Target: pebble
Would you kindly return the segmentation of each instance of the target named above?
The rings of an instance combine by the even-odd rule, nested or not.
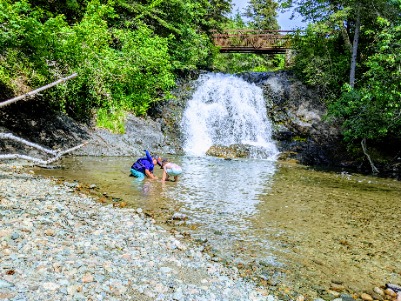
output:
[[[385,295],[384,291],[380,288],[378,287],[376,287],[372,290],[375,290],[373,291],[379,295],[384,296]]]
[[[278,301],[277,297],[269,294],[267,290],[246,279],[241,278],[236,269],[211,261],[209,256],[202,252],[203,247],[189,244],[156,225],[155,221],[145,216],[140,208],[135,210],[102,204],[83,194],[74,193],[72,187],[76,187],[76,183],[57,184],[51,180],[8,168],[0,162],[0,206],[1,210],[0,229],[0,262],[2,267],[7,267],[9,274],[0,274],[0,299],[13,301],[22,300],[162,300],[214,300],[235,301],[239,300]]]
[[[0,279],[0,288],[5,288],[14,286],[14,284],[2,279]]]
[[[397,295],[392,289],[388,288],[384,290],[385,294],[391,297],[395,298]]]
[[[362,293],[361,295],[361,299],[367,301],[373,301],[372,295],[371,297],[370,295],[366,293]]]

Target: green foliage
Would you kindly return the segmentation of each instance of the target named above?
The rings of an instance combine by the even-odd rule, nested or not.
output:
[[[45,91],[43,97],[51,103],[55,109],[62,110],[71,116],[85,121],[93,115],[97,116],[99,125],[120,131],[125,110],[143,116],[153,102],[162,100],[168,97],[170,89],[175,85],[175,73],[209,67],[216,50],[210,39],[210,30],[218,28],[227,20],[226,14],[230,11],[230,0],[173,0],[169,1],[153,0],[134,1],[130,0],[72,0],[62,1],[26,0],[17,1],[7,0],[0,0],[0,85],[2,98],[22,94],[77,71],[79,77]]]
[[[276,18],[277,16],[277,11],[278,5],[276,1],[270,0],[261,1],[259,0],[250,0],[246,10],[245,16],[249,18],[248,26],[255,29],[265,30],[268,29],[275,30],[279,28],[278,23]]]
[[[208,36],[204,33],[199,33],[195,30],[191,28],[184,28],[180,31],[183,33],[181,38],[178,40],[174,35],[170,36],[170,45],[175,46],[170,48],[170,50],[175,70],[176,69],[184,71],[189,70],[195,70],[199,68],[207,68],[209,64],[209,60],[211,59],[214,45],[211,42]]]
[[[213,63],[213,69],[220,72],[229,73],[254,72],[267,72],[272,71],[281,70],[285,69],[285,56],[280,54],[274,55],[247,54],[235,53],[220,53],[215,56]]]
[[[100,108],[97,112],[96,125],[99,127],[108,129],[115,133],[119,133],[121,134],[125,132],[125,126],[124,128],[125,122],[126,112],[123,110],[112,110],[104,108]]]
[[[399,1],[376,0],[372,1],[357,0],[353,1],[311,0],[283,0],[284,5],[292,7],[306,19],[312,22],[305,33],[299,33],[293,38],[296,54],[294,70],[304,81],[320,90],[328,105],[328,117],[336,120],[341,126],[342,132],[350,150],[360,148],[360,141],[367,138],[372,144],[401,135],[401,60],[399,54],[401,50],[401,21],[400,16],[401,10]],[[350,86],[350,70],[355,66],[351,64],[351,53],[357,44],[358,50],[356,61],[356,77],[355,88]],[[356,30],[356,16],[360,10],[361,32],[356,45],[354,37]]]
[[[226,22],[227,18],[225,14],[229,12],[230,8],[229,0],[216,0],[212,1],[204,0],[197,0],[143,1],[139,3],[135,1],[117,0],[115,7],[120,18],[113,20],[113,24],[118,27],[123,28],[131,28],[136,29],[139,23],[143,24],[152,29],[155,34],[161,37],[168,38],[168,49],[171,61],[175,69],[181,71],[194,70],[207,67],[212,58],[214,53],[212,44],[209,36],[211,29],[217,29]]]
[[[334,32],[323,23],[317,23],[308,25],[306,32],[297,32],[293,39],[292,44],[296,53],[294,64],[294,70],[299,77],[304,79],[304,82],[320,90],[326,100],[335,99],[339,93],[338,89],[343,84],[348,82],[349,66],[349,61],[350,55],[345,46],[339,32]]]
[[[388,20],[380,19],[377,21],[384,26],[378,35],[376,42],[373,47],[376,51],[368,58],[365,63],[367,70],[364,74],[358,91],[345,86],[342,92],[341,98],[330,106],[330,112],[335,116],[342,118],[344,121],[343,126],[345,138],[349,141],[358,140],[365,138],[373,140],[377,140],[389,136],[399,136],[401,132],[401,59],[399,55],[401,48],[401,25],[393,27]]]
[[[86,7],[90,0],[71,0],[59,1],[37,0],[30,0],[29,2],[32,7],[39,7],[45,14],[46,12],[47,17],[54,17],[59,15],[63,15],[65,19],[69,24],[73,24],[81,20],[85,12]]]
[[[89,2],[85,13],[80,22],[71,27],[62,15],[47,18],[44,22],[40,22],[41,9],[33,9],[26,0],[12,4],[4,1],[0,2],[2,11],[0,23],[7,25],[6,30],[0,33],[1,48],[0,65],[0,84],[19,94],[27,92],[33,88],[53,81],[58,78],[77,72],[79,76],[73,80],[46,91],[44,95],[55,107],[66,112],[73,117],[85,120],[98,108],[102,112],[118,112],[114,114],[98,114],[102,119],[99,124],[108,124],[103,117],[109,116],[112,121],[121,119],[120,110],[131,111],[138,115],[146,114],[148,108],[152,102],[161,100],[166,93],[174,86],[174,76],[168,48],[168,39],[156,35],[147,26],[138,24],[136,31],[110,28],[108,21],[116,17],[113,7],[95,0]]]

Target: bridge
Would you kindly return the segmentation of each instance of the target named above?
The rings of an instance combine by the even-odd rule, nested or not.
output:
[[[212,35],[215,46],[219,47],[221,53],[248,53],[271,54],[284,54],[290,47],[290,33],[295,32],[290,30],[263,30],[241,29],[233,29],[231,30],[226,30],[223,32],[214,32]]]

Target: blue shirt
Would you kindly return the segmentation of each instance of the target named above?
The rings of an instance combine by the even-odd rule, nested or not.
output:
[[[145,171],[146,169],[150,171],[151,172],[153,172],[154,167],[153,160],[147,149],[145,152],[146,153],[146,157],[140,158],[133,164],[131,168],[141,172],[145,174]]]

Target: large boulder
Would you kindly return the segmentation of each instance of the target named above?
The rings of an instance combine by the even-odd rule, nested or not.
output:
[[[211,146],[206,153],[206,155],[211,156],[227,159],[242,158],[248,158],[250,155],[250,151],[251,147],[250,145],[242,144],[234,144],[229,146],[215,145]]]

